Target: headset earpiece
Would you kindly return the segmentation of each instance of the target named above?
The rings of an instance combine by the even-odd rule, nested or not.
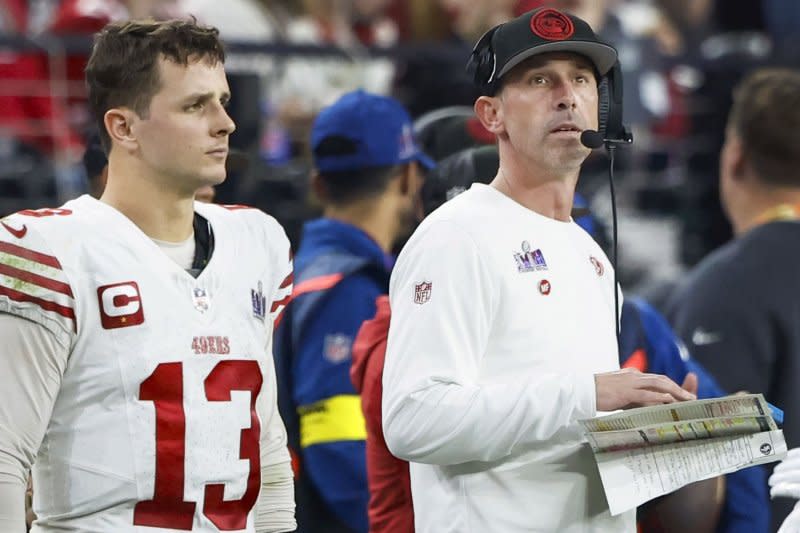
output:
[[[471,75],[476,86],[478,86],[483,94],[493,94],[496,80],[494,78],[496,66],[496,57],[491,45],[492,38],[499,26],[488,31],[479,39],[472,52],[466,67],[467,72]]]
[[[603,139],[607,138],[608,123],[610,112],[610,102],[609,85],[610,81],[608,76],[603,76],[598,86],[598,131]]]
[[[618,60],[611,69],[601,80],[598,89],[599,132],[603,139],[624,143],[632,143],[632,134],[623,124],[623,97],[622,74],[620,64]]]

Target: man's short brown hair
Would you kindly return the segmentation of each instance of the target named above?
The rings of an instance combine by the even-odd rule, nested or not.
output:
[[[757,70],[745,77],[734,91],[733,102],[727,125],[735,135],[739,137],[749,163],[761,181],[770,185],[800,187],[800,107],[800,71],[784,68],[769,68]]]
[[[104,126],[104,115],[110,109],[117,107],[127,107],[146,119],[152,97],[160,88],[158,64],[160,57],[185,66],[191,61],[203,59],[215,64],[226,59],[217,28],[200,26],[194,19],[157,22],[152,20],[115,22],[106,26],[95,37],[92,53],[86,69],[86,80],[88,88],[90,109],[99,129],[101,142],[107,154],[110,149],[110,137]]]

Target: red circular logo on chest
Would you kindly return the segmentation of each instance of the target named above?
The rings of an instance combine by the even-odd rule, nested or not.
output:
[[[542,295],[549,295],[551,291],[551,285],[549,281],[545,279],[544,279],[540,281],[539,286],[539,290]]]
[[[574,33],[574,26],[570,18],[566,15],[554,9],[544,9],[531,18],[530,25],[532,32],[536,35],[547,40],[565,40],[570,38]]]

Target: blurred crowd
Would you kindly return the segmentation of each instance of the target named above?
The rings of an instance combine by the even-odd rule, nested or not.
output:
[[[418,121],[426,149],[441,158],[471,142],[479,144],[493,141],[470,119],[475,93],[462,67],[475,40],[491,26],[546,3],[581,16],[619,50],[624,74],[625,120],[634,128],[635,146],[623,153],[618,174],[622,212],[622,255],[622,273],[627,285],[658,292],[661,281],[675,276],[731,237],[717,198],[717,160],[733,84],[753,66],[796,63],[797,39],[790,30],[800,17],[800,6],[789,0],[736,1],[701,0],[283,0],[1,0],[0,31],[4,39],[0,59],[0,214],[57,203],[88,190],[88,180],[81,159],[94,125],[89,123],[82,78],[91,35],[111,20],[146,17],[167,18],[191,16],[219,28],[230,49],[229,69],[233,91],[232,114],[239,128],[231,141],[238,152],[232,157],[230,177],[217,193],[221,201],[252,203],[275,215],[287,228],[295,244],[302,221],[314,214],[315,206],[308,194],[308,131],[316,112],[355,87],[397,97]],[[580,189],[600,214],[609,212],[602,157],[587,167]]]
[[[789,0],[435,0],[1,0],[0,9],[0,215],[23,208],[54,205],[88,190],[89,182],[81,160],[94,126],[88,117],[82,74],[93,34],[110,20],[147,17],[167,18],[192,16],[219,29],[229,48],[228,68],[233,94],[231,113],[237,124],[229,179],[217,192],[220,201],[253,203],[281,219],[296,245],[301,223],[317,210],[308,193],[308,131],[317,111],[356,87],[398,98],[421,127],[425,148],[441,158],[465,145],[492,142],[471,117],[475,92],[463,68],[474,41],[490,27],[527,10],[547,4],[579,14],[619,50],[624,73],[625,119],[633,128],[636,144],[622,154],[618,175],[623,230],[621,272],[627,285],[658,292],[662,280],[673,278],[731,237],[717,198],[717,161],[732,85],[754,66],[796,63],[797,39],[790,30],[800,18],[800,6]],[[588,164],[580,188],[598,213],[608,214],[609,201],[604,184],[605,165],[599,156],[595,165]]]

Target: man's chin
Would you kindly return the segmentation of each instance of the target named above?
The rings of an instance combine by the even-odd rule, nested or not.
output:
[[[208,172],[204,177],[203,175],[202,183],[198,184],[198,187],[205,186],[205,185],[216,186],[224,183],[227,178],[227,172],[225,169],[219,170],[216,169],[212,172]]]

